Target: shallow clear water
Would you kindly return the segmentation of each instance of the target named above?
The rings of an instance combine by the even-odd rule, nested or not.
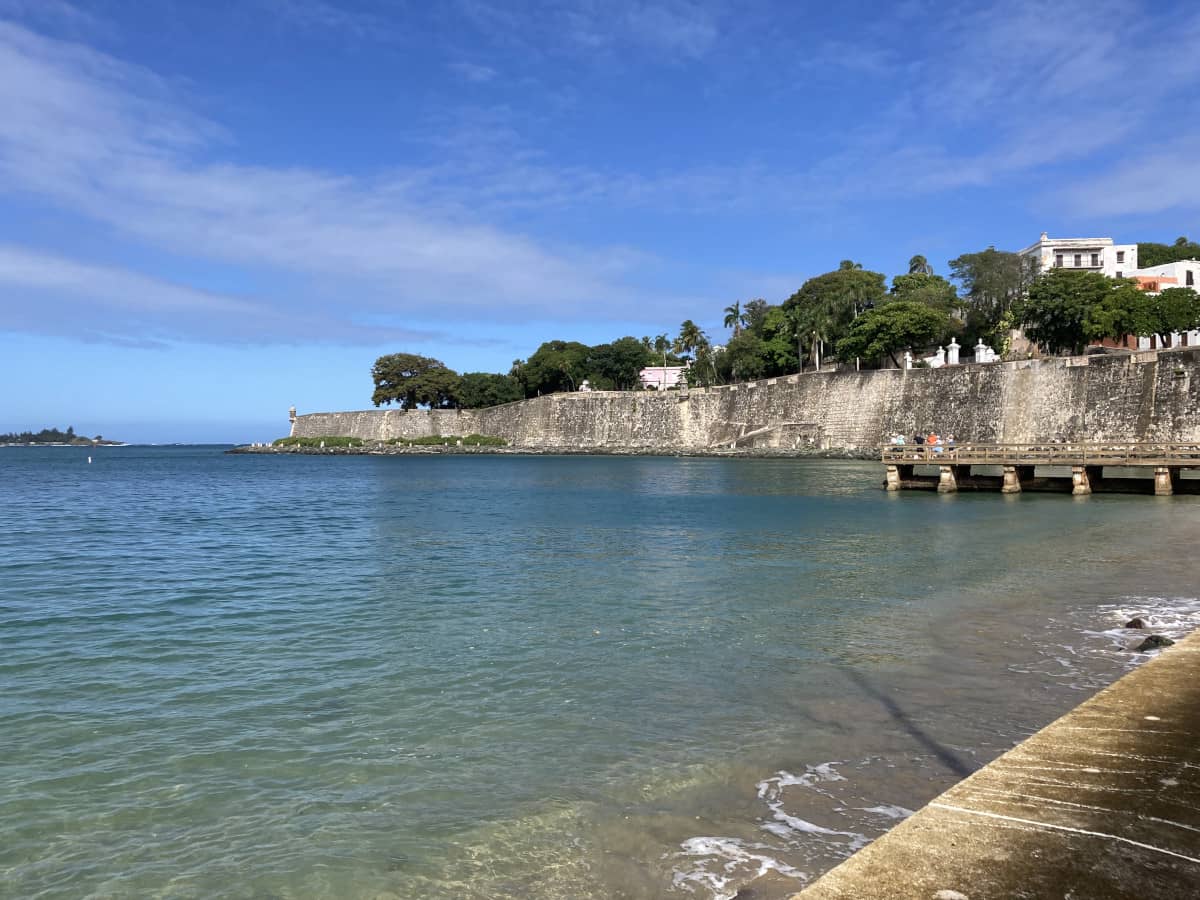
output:
[[[1200,527],[1197,498],[884,494],[878,464],[816,461],[619,458],[227,456],[212,448],[0,448],[0,896],[724,898],[758,874],[763,897],[796,888],[1135,662],[1118,627],[1129,613],[1149,613],[1167,634],[1200,622],[1190,559]]]

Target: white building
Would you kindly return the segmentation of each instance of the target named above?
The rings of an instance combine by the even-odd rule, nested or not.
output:
[[[640,382],[644,389],[664,390],[669,388],[676,387],[685,382],[684,372],[686,367],[682,366],[653,366],[644,368],[640,372]]]
[[[1190,287],[1200,291],[1200,260],[1184,260],[1137,270],[1129,273],[1127,277],[1135,278],[1143,290],[1156,293],[1171,287]]]
[[[1137,255],[1138,249],[1137,244],[1115,244],[1112,238],[1069,238],[1051,239],[1044,231],[1037,242],[1019,251],[1020,256],[1037,260],[1041,272],[1054,268],[1080,269],[1099,272],[1111,278],[1130,277],[1138,267]]]

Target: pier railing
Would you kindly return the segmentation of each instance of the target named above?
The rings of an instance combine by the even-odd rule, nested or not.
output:
[[[1172,466],[1200,466],[1200,442],[1033,442],[1029,443],[967,443],[952,445],[906,444],[887,444],[880,447],[883,462],[898,465],[969,465]]]

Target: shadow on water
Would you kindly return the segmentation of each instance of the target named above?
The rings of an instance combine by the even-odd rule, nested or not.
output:
[[[961,778],[973,774],[974,768],[963,760],[950,749],[940,743],[911,718],[893,697],[875,685],[863,674],[852,668],[844,668],[844,672],[864,693],[875,699],[904,730],[909,735],[932,754],[949,770]]]

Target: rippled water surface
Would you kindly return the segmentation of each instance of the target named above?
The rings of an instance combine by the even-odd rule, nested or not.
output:
[[[0,448],[0,896],[563,898],[727,897],[756,876],[761,897],[784,896],[1132,664],[1122,618],[1147,613],[1165,634],[1186,631],[1200,611],[1189,560],[1200,532],[1197,498],[884,494],[878,464],[816,461],[618,458],[226,456],[215,448]]]

